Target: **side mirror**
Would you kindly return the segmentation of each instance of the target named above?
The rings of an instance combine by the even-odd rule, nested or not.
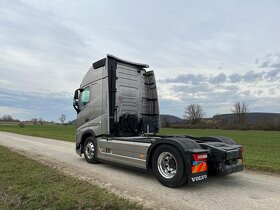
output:
[[[78,102],[79,96],[79,92],[82,92],[82,89],[79,89],[75,90],[73,101],[73,106],[77,113],[81,112],[80,111],[79,106],[79,100]]]
[[[78,90],[75,90],[74,96],[74,100],[78,100],[79,92],[80,89],[76,89]]]

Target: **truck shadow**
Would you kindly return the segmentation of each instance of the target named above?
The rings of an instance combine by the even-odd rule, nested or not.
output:
[[[240,182],[240,176],[237,175],[239,174],[231,174],[233,175],[223,176],[208,176],[207,180],[197,183],[191,184],[187,184],[183,185],[180,189],[183,190],[194,191],[201,190],[207,188],[211,188],[215,187],[215,188],[219,187],[224,188],[232,188],[230,189],[243,187],[245,186],[241,180]],[[247,182],[246,187],[248,184]]]
[[[140,177],[147,179],[155,179],[155,178],[152,171],[133,167],[121,164],[110,162],[101,162],[97,164],[89,164],[84,160],[86,159],[81,158],[80,161],[89,165],[99,167],[112,171],[112,170],[116,172],[117,173],[124,173],[128,175]]]
[[[204,188],[219,187],[230,187],[228,188],[240,187],[245,186],[243,182],[241,180],[240,182],[240,177],[237,172],[237,174],[233,174],[226,176],[208,176],[208,180],[197,183],[187,183],[177,189],[183,190],[192,191],[200,190]],[[146,170],[132,167],[120,164],[113,163],[109,162],[103,162],[96,165],[91,165],[93,166],[100,167],[107,170],[114,171],[117,173],[124,173],[131,176],[147,179],[148,182],[152,181],[157,182],[152,170]],[[86,163],[86,161],[85,160],[81,158],[80,161]],[[248,186],[248,182],[246,182],[246,186]]]

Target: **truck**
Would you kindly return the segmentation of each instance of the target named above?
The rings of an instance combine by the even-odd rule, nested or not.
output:
[[[230,138],[222,136],[214,136],[196,137],[189,135],[159,135],[160,125],[159,103],[155,76],[154,71],[148,70],[149,66],[145,64],[128,61],[109,54],[104,58],[94,62],[83,78],[80,87],[74,92],[73,106],[77,113],[76,126],[76,151],[81,157],[83,153],[85,159],[88,163],[95,164],[102,162],[115,163],[126,166],[148,170],[152,171],[159,182],[165,186],[175,188],[187,183],[194,183],[205,181],[209,175],[225,176],[243,170],[243,147]]]

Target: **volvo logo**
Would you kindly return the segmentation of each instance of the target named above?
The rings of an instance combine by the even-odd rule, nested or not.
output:
[[[206,179],[207,177],[207,175],[200,175],[202,176],[193,177],[191,178],[192,182],[200,181]]]

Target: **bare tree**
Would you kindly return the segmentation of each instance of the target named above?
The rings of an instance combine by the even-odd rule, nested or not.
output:
[[[242,102],[238,102],[236,103],[235,103],[232,110],[231,110],[235,116],[235,118],[237,122],[238,123],[242,125],[244,125],[246,121],[246,113],[250,112],[249,111],[248,104],[247,106],[244,102],[240,103]]]
[[[60,124],[64,124],[66,120],[66,115],[65,114],[61,114],[60,119],[59,117],[59,121],[62,123]]]
[[[36,125],[38,121],[37,118],[32,118],[31,121],[34,125]]]
[[[167,128],[169,128],[170,124],[167,118],[168,117],[163,117],[162,122],[162,127]]]
[[[41,118],[39,118],[38,121],[42,126],[44,124],[44,120]]]
[[[14,121],[14,120],[11,115],[5,115],[1,117],[1,121],[5,121],[9,122],[10,121]]]
[[[185,115],[184,118],[190,121],[191,124],[195,124],[201,121],[201,119],[204,115],[204,112],[202,108],[199,104],[190,104],[190,105],[186,107],[185,111]]]

